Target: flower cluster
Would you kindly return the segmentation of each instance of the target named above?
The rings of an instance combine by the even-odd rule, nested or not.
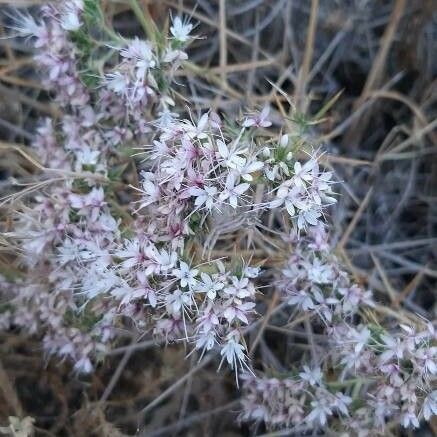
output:
[[[357,409],[357,417],[351,417],[345,425],[362,435],[373,435],[378,432],[384,434],[386,421],[393,420],[405,427],[418,428],[421,417],[427,420],[437,412],[436,391],[432,390],[437,380],[437,349],[436,345],[437,336],[431,323],[419,331],[412,326],[401,324],[401,331],[388,332],[380,327],[371,325],[354,327],[345,324],[332,327],[330,333],[335,351],[334,356],[341,366],[343,378],[359,376],[368,386],[365,402]]]
[[[243,375],[243,391],[242,406],[243,410],[239,420],[246,421],[264,422],[269,429],[285,427],[292,429],[303,424],[309,425],[309,429],[320,427],[326,428],[328,421],[332,419],[343,420],[349,416],[349,411],[352,398],[342,392],[331,388],[329,384],[323,380],[323,374],[319,367],[311,368],[305,365],[302,372],[294,378],[258,377],[248,374]]]
[[[321,226],[311,228],[305,237],[297,239],[295,234],[288,238],[294,249],[277,283],[285,302],[300,313],[314,319],[315,325],[323,328],[323,337],[328,348],[320,354],[321,367],[311,368],[303,361],[301,370],[294,364],[293,371],[299,375],[293,378],[285,374],[280,378],[255,377],[251,374],[244,376],[241,420],[263,421],[268,428],[295,428],[304,423],[311,429],[318,428],[347,431],[359,436],[386,435],[388,423],[414,428],[419,427],[422,418],[428,421],[437,411],[435,384],[437,379],[437,336],[431,323],[422,323],[420,328],[405,324],[400,325],[401,330],[387,329],[366,318],[362,311],[372,309],[375,305],[371,293],[354,284],[334,256],[330,255],[327,234]]]
[[[33,199],[16,206],[18,214],[15,229],[8,235],[18,241],[23,251],[22,261],[28,268],[25,281],[18,287],[4,287],[13,290],[6,295],[14,311],[8,310],[7,324],[20,325],[31,333],[44,333],[44,344],[46,352],[73,360],[78,371],[90,371],[93,367],[92,361],[105,352],[108,341],[112,339],[117,321],[123,314],[117,307],[118,302],[105,302],[102,295],[127,282],[118,276],[113,259],[123,244],[121,233],[125,228],[119,211],[109,199],[113,195],[114,166],[118,166],[122,156],[119,146],[135,139],[139,141],[146,129],[130,120],[130,105],[120,100],[118,93],[106,87],[87,87],[80,68],[84,55],[76,41],[84,38],[85,17],[94,11],[95,4],[76,0],[42,6],[40,18],[18,13],[14,30],[27,37],[37,51],[34,59],[42,71],[46,87],[52,91],[63,113],[59,125],[51,119],[43,120],[32,147],[45,170],[42,175],[42,182],[32,189]],[[127,41],[117,38],[117,44],[125,43],[118,51],[125,56],[139,46],[140,51],[149,46],[149,42]],[[182,37],[178,17],[179,29],[169,43],[182,49],[189,36]],[[153,111],[166,111],[168,101],[164,97],[156,96]],[[154,119],[150,109],[142,112],[145,121]],[[171,82],[170,74],[160,70],[163,82]],[[180,65],[176,59],[167,63],[174,71]],[[101,78],[102,85],[106,85],[106,77]],[[108,63],[113,61],[107,55]],[[141,81],[138,75],[138,87]]]
[[[285,126],[271,116],[269,106],[233,119],[211,111],[196,116],[179,101],[174,72],[186,66],[193,25],[181,17],[173,17],[167,36],[154,31],[145,39],[125,39],[107,26],[97,3],[89,0],[71,0],[42,7],[40,18],[19,14],[14,30],[27,37],[37,51],[35,60],[44,73],[45,83],[59,106],[60,118],[42,120],[32,148],[39,161],[40,179],[14,199],[14,229],[7,236],[19,247],[23,276],[11,283],[1,278],[3,297],[0,327],[18,326],[41,337],[46,352],[72,362],[77,372],[90,372],[124,333],[136,338],[148,335],[162,342],[184,342],[202,358],[205,353],[215,353],[220,368],[223,363],[236,372],[243,370],[242,420],[262,421],[270,428],[305,426],[312,430],[321,427],[372,435],[384,431],[385,422],[395,419],[404,426],[418,426],[420,418],[428,419],[437,412],[437,394],[432,389],[437,371],[434,329],[403,325],[401,332],[374,324],[363,310],[371,311],[375,304],[371,292],[355,284],[330,250],[324,215],[326,207],[334,203],[332,173],[320,167],[320,155],[292,132],[283,133]],[[257,377],[248,353],[247,334],[257,327],[258,313],[275,287],[284,302],[279,307],[315,327],[330,349],[310,367],[305,355],[290,367],[294,373],[275,378]],[[280,260],[286,260],[278,272],[267,263],[264,272],[260,266],[276,252]],[[268,289],[264,299],[259,299],[261,287]]]
[[[256,316],[256,280],[260,269],[242,260],[211,259],[195,249],[206,245],[213,249],[214,241],[209,241],[208,232],[219,216],[233,220],[243,214],[263,222],[263,214],[286,207],[295,228],[301,230],[318,223],[324,206],[330,203],[331,174],[320,170],[315,156],[306,163],[297,159],[287,135],[275,136],[264,131],[271,126],[268,107],[247,116],[237,125],[228,125],[214,112],[205,113],[196,121],[182,118],[169,109],[176,104],[172,96],[172,76],[187,58],[185,51],[193,25],[179,17],[174,18],[168,38],[125,40],[102,26],[103,35],[114,39],[104,57],[104,71],[98,87],[88,87],[79,65],[88,66],[84,45],[90,15],[96,16],[95,4],[78,0],[43,7],[40,21],[22,14],[16,28],[31,39],[38,50],[36,60],[43,70],[49,72],[47,84],[64,110],[60,123],[61,131],[50,118],[42,124],[33,147],[46,171],[33,201],[22,203],[12,236],[18,240],[23,250],[23,261],[29,270],[19,292],[12,294],[13,324],[25,327],[32,333],[43,332],[46,352],[74,360],[76,370],[91,371],[94,360],[102,356],[112,342],[119,327],[128,323],[134,330],[153,333],[164,340],[191,342],[201,355],[214,349],[232,369],[248,368],[245,333]],[[115,168],[122,166],[125,145],[131,148],[140,148],[145,159],[136,162],[138,185],[129,189],[120,177],[114,179]],[[120,189],[126,200],[120,201]],[[236,223],[235,230],[245,221]]]
[[[330,253],[326,230],[321,226],[317,226],[310,229],[305,237],[298,238],[294,235],[291,236],[293,248],[293,254],[288,260],[286,265],[281,272],[281,277],[278,283],[284,297],[288,304],[297,307],[297,309],[319,318],[328,326],[334,321],[349,319],[363,306],[372,307],[373,300],[371,291],[363,289],[351,281],[351,277],[342,268],[336,257]]]

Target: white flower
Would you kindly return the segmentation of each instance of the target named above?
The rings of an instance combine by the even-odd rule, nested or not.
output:
[[[381,354],[380,358],[382,363],[384,363],[394,357],[397,359],[402,359],[404,355],[404,346],[400,339],[401,338],[394,338],[388,335],[382,335],[381,337],[384,343],[385,351]]]
[[[237,150],[235,146],[230,146],[232,145],[227,146],[222,140],[218,139],[216,142],[219,156],[224,160],[224,163],[227,167],[241,171],[246,164],[246,159],[239,154],[247,153],[245,149],[241,150]]]
[[[401,415],[401,423],[404,428],[408,428],[410,425],[414,428],[418,428],[419,426],[419,422],[417,417],[414,411],[408,411]]]
[[[207,297],[213,301],[216,297],[217,293],[224,288],[224,284],[220,281],[214,280],[206,273],[202,272],[200,276],[202,280],[199,284],[197,291],[202,293],[206,293]]]
[[[101,294],[108,293],[113,288],[120,285],[121,281],[114,270],[108,269],[100,264],[99,262],[95,262],[89,267],[88,271],[84,271],[84,276],[82,282],[82,291],[90,300]]]
[[[202,349],[207,351],[211,350],[214,346],[216,342],[216,340],[214,331],[208,331],[208,332],[200,334],[197,340],[196,341],[196,349]]]
[[[115,73],[109,73],[105,75],[104,84],[110,90],[117,94],[121,94],[122,95],[127,96],[129,90],[130,84],[129,78],[125,75],[118,71],[113,72]]]
[[[142,175],[144,178],[142,182],[142,188],[141,192],[144,193],[144,196],[139,209],[141,209],[159,201],[161,197],[161,193],[159,185],[156,181],[154,173],[147,172],[143,172]]]
[[[170,252],[163,249],[159,251],[157,250],[153,250],[151,254],[153,258],[159,266],[161,272],[165,273],[169,270],[173,268],[177,260],[177,256],[176,252]]]
[[[300,162],[296,161],[294,165],[294,172],[295,174],[293,178],[294,182],[296,186],[305,186],[305,183],[311,182],[316,174],[318,173],[318,164],[315,159],[311,159],[302,166]]]
[[[436,362],[437,356],[437,347],[428,347],[426,348],[421,348],[416,351],[415,356],[421,362],[421,366],[422,371],[426,374],[428,372],[433,375],[437,374],[437,366]]]
[[[294,294],[293,296],[289,298],[288,303],[291,305],[297,305],[303,309],[305,311],[311,310],[315,308],[315,305],[311,298],[306,291],[302,290],[298,291],[300,292]]]
[[[312,409],[310,413],[306,418],[306,421],[311,422],[319,422],[320,426],[325,426],[327,422],[327,416],[332,415],[331,405],[329,404],[327,399],[323,398],[321,399],[317,399],[311,402]]]
[[[192,187],[187,191],[191,196],[196,197],[194,204],[197,210],[204,205],[210,211],[214,205],[215,200],[214,196],[216,196],[217,192],[217,188],[213,186],[209,187],[205,185],[203,188],[197,187]]]
[[[251,184],[245,183],[240,184],[235,186],[235,182],[236,183],[234,174],[230,173],[228,176],[226,181],[225,188],[222,192],[219,197],[221,201],[228,199],[231,206],[235,209],[238,204],[238,197],[248,190]]]
[[[123,259],[121,266],[122,269],[127,270],[142,264],[144,260],[144,254],[140,243],[137,238],[131,241],[129,240],[125,240],[123,248],[115,251],[114,254],[117,257]]]
[[[262,169],[264,165],[264,163],[263,162],[254,160],[254,161],[246,163],[239,171],[239,172],[244,180],[249,181],[249,182],[253,180],[253,176],[251,174],[256,172]]]
[[[172,22],[172,26],[170,27],[170,31],[173,37],[177,40],[181,42],[185,42],[189,39],[189,35],[193,28],[193,25],[187,21],[182,21],[180,17],[176,16],[173,20]]]
[[[166,301],[168,310],[172,314],[179,314],[180,310],[186,307],[190,307],[193,301],[192,294],[189,292],[182,292],[179,288],[172,293],[166,296]]]
[[[301,211],[298,213],[298,217],[297,224],[299,229],[305,229],[307,223],[313,226],[318,226],[319,222],[318,218],[322,215],[321,214],[320,212],[314,209],[310,209],[305,211]]]
[[[423,415],[425,420],[428,422],[432,415],[437,415],[437,390],[435,390],[428,394],[428,395],[425,399],[423,405]]]
[[[303,380],[308,382],[311,386],[321,385],[322,379],[322,373],[320,367],[315,367],[312,369],[308,366],[304,365],[303,368],[304,371],[299,373],[299,375]]]
[[[237,370],[238,367],[244,367],[246,359],[245,351],[245,347],[239,343],[239,337],[238,333],[231,332],[227,337],[225,345],[222,348],[220,353],[222,357],[219,368],[220,368],[225,358],[231,369]]]
[[[353,330],[351,332],[351,337],[352,337],[355,344],[355,348],[354,349],[356,353],[358,353],[366,346],[368,342],[371,337],[371,333],[369,329],[365,327],[360,330],[361,331]]]
[[[231,279],[232,281],[232,285],[226,288],[225,288],[224,292],[229,295],[237,297],[241,299],[254,295],[254,290],[252,284],[250,284],[248,278],[244,278],[240,279],[234,275]]]
[[[198,269],[191,269],[187,263],[180,261],[179,264],[179,269],[173,269],[172,273],[180,282],[181,287],[187,287],[192,288],[197,282],[196,277],[198,273]]]
[[[61,16],[61,25],[64,30],[70,31],[74,31],[78,30],[81,26],[79,15],[80,11],[75,5],[71,4],[67,4]]]
[[[313,282],[320,284],[327,284],[332,281],[333,277],[332,267],[328,264],[323,264],[319,258],[314,258],[312,264],[308,263],[304,264],[308,274],[308,279]]]
[[[92,150],[88,147],[87,146],[75,152],[76,158],[76,164],[79,169],[80,169],[85,165],[96,165],[98,162],[98,160],[100,153],[98,150]]]
[[[82,357],[76,362],[74,366],[74,370],[80,373],[90,373],[93,369],[92,363],[88,357]]]
[[[343,394],[344,393],[338,392],[335,395],[335,400],[333,404],[342,414],[347,415],[348,415],[348,408],[347,406],[352,402],[352,398]]]

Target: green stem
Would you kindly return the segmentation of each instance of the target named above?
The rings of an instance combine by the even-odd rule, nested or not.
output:
[[[150,39],[157,44],[157,40],[158,30],[147,8],[144,11],[139,5],[137,0],[130,0],[130,5],[136,17],[140,23],[149,39]]]

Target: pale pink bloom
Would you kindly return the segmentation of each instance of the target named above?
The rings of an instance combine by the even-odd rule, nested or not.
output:
[[[271,109],[267,106],[262,109],[262,110],[258,115],[246,117],[244,121],[243,122],[243,127],[268,127],[272,125],[271,120],[270,122],[267,118],[269,114],[270,110]]]
[[[227,306],[223,313],[223,315],[229,323],[233,323],[234,319],[239,319],[242,323],[248,324],[249,322],[247,316],[247,314],[253,310],[256,305],[254,302],[243,302],[235,300],[228,306]]]

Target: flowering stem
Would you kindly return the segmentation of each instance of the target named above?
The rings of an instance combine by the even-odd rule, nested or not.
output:
[[[340,381],[328,382],[325,384],[331,388],[339,388],[351,386],[357,384],[360,386],[364,383],[369,382],[373,382],[373,380],[369,378],[354,378],[343,381]]]

